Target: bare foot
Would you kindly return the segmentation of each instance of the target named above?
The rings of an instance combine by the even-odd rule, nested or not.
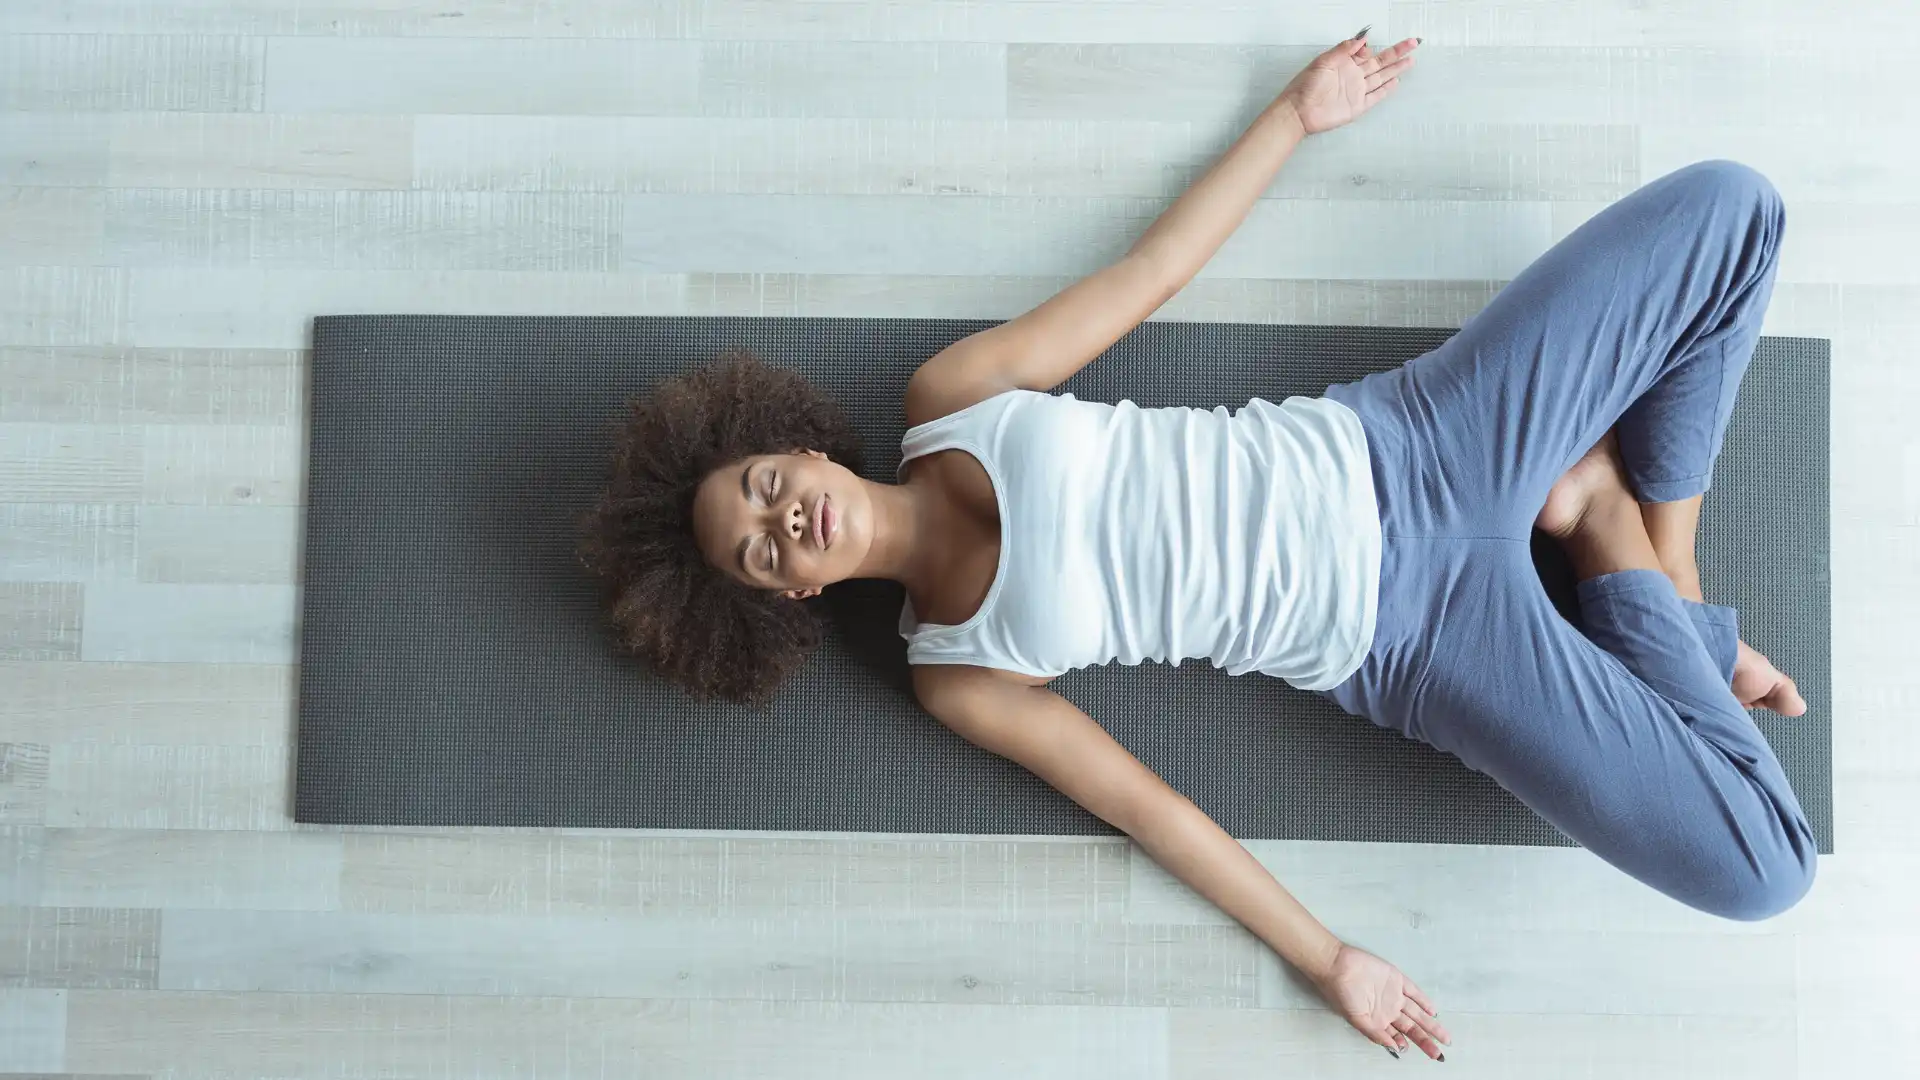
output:
[[[1615,435],[1610,432],[1569,469],[1553,486],[1535,523],[1535,527],[1565,542],[1576,533],[1597,500],[1615,498],[1628,492],[1623,468],[1619,460]]]
[[[1731,682],[1731,689],[1737,699],[1746,707],[1764,707],[1788,717],[1804,715],[1808,708],[1793,680],[1781,672],[1764,656],[1742,641],[1739,648]]]

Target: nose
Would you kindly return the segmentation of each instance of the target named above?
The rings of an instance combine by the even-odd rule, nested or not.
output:
[[[808,526],[804,507],[800,501],[796,500],[787,511],[786,525],[791,538],[798,540],[806,533]]]

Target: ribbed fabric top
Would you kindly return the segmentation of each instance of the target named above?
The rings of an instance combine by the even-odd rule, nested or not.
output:
[[[919,624],[908,602],[899,622],[911,664],[969,664],[1049,678],[1086,665],[1204,658],[1234,674],[1259,670],[1311,691],[1336,686],[1356,669],[1371,646],[1378,590],[1380,527],[1364,431],[1352,410],[1327,399],[1294,397],[1276,405],[1255,397],[1243,409],[1141,408],[1128,401],[1113,405],[1018,389],[907,431],[902,462],[950,448],[978,459],[993,484],[1001,519],[1001,549],[996,577],[977,614],[959,625]]]

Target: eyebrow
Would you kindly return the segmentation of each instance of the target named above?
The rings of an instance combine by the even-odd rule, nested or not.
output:
[[[746,562],[748,549],[751,543],[752,537],[748,535],[739,545],[737,551],[737,562],[743,575],[750,575]],[[741,489],[743,497],[750,503],[752,499],[752,492],[750,482],[752,463],[750,462],[742,468],[741,477]]]

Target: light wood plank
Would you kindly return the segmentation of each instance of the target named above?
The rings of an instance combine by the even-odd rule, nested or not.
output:
[[[161,425],[144,431],[144,474],[141,498],[146,502],[200,506],[290,506],[301,502],[304,487],[306,440],[303,431],[294,427],[235,425]]]
[[[0,262],[17,265],[92,265],[105,261],[104,231],[106,196],[101,190],[52,187],[0,187],[0,236],[6,236],[8,242],[0,247]]]
[[[557,0],[532,6],[518,0],[468,0],[455,10],[433,0],[341,0],[288,6],[275,0],[194,0],[155,7],[138,0],[70,0],[54,8],[31,5],[0,11],[0,28],[16,32],[147,32],[287,35],[703,38],[782,41],[861,40],[1236,42],[1255,40],[1324,45],[1350,34],[1363,22],[1386,26],[1387,0],[1371,0],[1358,4],[1308,0],[1279,9],[1242,0],[1050,0],[976,0],[964,5],[929,4],[919,0]]]
[[[1640,1080],[1692,1080],[1703,1077],[1791,1080],[1796,1074],[1794,1030],[1770,1018],[1681,1015],[1570,1014],[1544,1011],[1509,1014],[1456,1010],[1441,1004],[1442,1018],[1454,1037],[1445,1066],[1475,1077],[1528,1080],[1544,1077],[1634,1077]],[[1391,1059],[1382,1049],[1363,1040],[1336,1015],[1323,1010],[1178,1010],[1168,1012],[1169,1076],[1177,1080],[1222,1080],[1253,1076],[1402,1077],[1420,1065]],[[1541,1010],[1554,1008],[1554,1002],[1540,1002]]]
[[[40,905],[74,907],[315,910],[331,910],[339,904],[343,838],[339,834],[179,830],[55,829],[46,830],[40,868]]]
[[[66,1032],[66,995],[65,991],[0,989],[0,1073],[57,1072],[64,1068]]]
[[[9,691],[0,695],[0,740],[32,742],[176,744],[279,747],[289,742],[295,673],[293,668],[245,664],[211,665],[164,663],[59,662],[0,660],[0,681]]]
[[[1920,152],[1905,140],[1888,140],[1873,126],[1825,123],[1775,126],[1751,119],[1744,124],[1675,126],[1648,124],[1639,127],[1639,151],[1645,177],[1657,177],[1692,162],[1711,157],[1737,160],[1759,169],[1777,186],[1792,214],[1801,203],[1852,204],[1909,204],[1920,199],[1910,178],[1920,166]]]
[[[156,113],[119,115],[110,118],[106,164],[107,182],[115,188],[172,187],[274,189],[403,189],[409,186],[412,169],[413,119],[393,116]]]
[[[139,500],[145,443],[141,429],[125,426],[28,423],[0,423],[0,498],[10,502],[126,502]]]
[[[91,989],[152,989],[155,984],[160,920],[158,912],[137,910],[0,907],[0,988]]]
[[[51,582],[83,582],[91,580],[128,580],[136,574],[135,510],[130,506],[28,503],[24,504],[0,504],[0,580]]]
[[[75,584],[17,583],[0,582],[0,661],[66,660],[78,658],[81,640],[82,601],[81,587]]]
[[[158,423],[296,425],[303,420],[307,357],[296,350],[138,349],[116,346],[0,348],[0,421],[114,424]]]
[[[311,317],[322,314],[531,314],[629,315],[678,313],[686,285],[682,275],[467,271],[385,272],[315,270],[259,271],[232,268],[203,270],[141,270],[133,272],[129,336],[142,345],[175,347],[301,349],[309,343]]]
[[[0,112],[0,185],[93,187],[105,184],[107,176],[108,137],[105,117],[61,112]]]
[[[45,829],[37,826],[0,826],[0,906],[33,906],[40,902],[41,871],[44,852]]]
[[[86,589],[81,659],[213,663],[289,664],[295,661],[296,589],[286,585],[195,585],[96,583]]]
[[[1160,200],[877,196],[721,196],[635,195],[625,202],[626,268],[650,272],[884,274],[929,275],[1085,275],[1123,255],[1165,207]],[[1549,245],[1550,203],[1358,203],[1273,200],[1257,203],[1239,229],[1201,273],[1201,277],[1418,279],[1511,278]],[[1360,234],[1397,237],[1394,245],[1351,243]]]
[[[549,113],[691,115],[698,113],[703,47],[692,41],[620,41],[572,39],[493,39],[273,38],[266,49],[265,111],[279,113],[430,113],[534,114]]]
[[[49,753],[45,744],[0,743],[0,826],[26,826],[43,824],[46,818]]]
[[[518,193],[147,190],[113,191],[106,205],[106,250],[115,262],[130,266],[272,266],[356,269],[463,269],[597,271],[616,269],[620,255],[620,200],[608,194],[541,195]]]
[[[366,912],[757,917],[814,913],[932,919],[1112,921],[1125,908],[1127,851],[1119,842],[1046,842],[847,840],[808,841],[503,834],[472,836],[405,836],[354,834],[346,837],[341,899],[347,909]]]
[[[737,1080],[1028,1077],[1067,1080],[1156,1080],[1165,1075],[1165,1018],[1161,1010],[1050,1006],[934,1005],[734,1001],[649,1001],[326,994],[220,994],[72,991],[68,1001],[69,1067],[100,1070],[175,1069],[182,1075],[305,1077],[445,1075],[482,1080],[518,1080],[537,1075],[645,1076],[650,1080]]]
[[[51,111],[255,111],[261,107],[263,43],[257,39],[213,36],[121,36],[90,34],[8,35],[0,35],[0,110]]]
[[[1865,923],[1853,932],[1802,936],[1798,939],[1801,1011],[1798,1018],[1799,1062],[1802,1077],[1834,1076],[1896,1078],[1908,1070],[1907,1049],[1920,1034],[1920,1018],[1902,1004],[1912,981],[1913,958],[1920,955],[1920,940],[1906,919],[1894,924],[1881,923],[1878,931],[1867,931]]]
[[[1905,112],[1895,70],[1862,70],[1845,50],[1744,52],[1719,49],[1464,47],[1435,38],[1423,48],[1400,93],[1378,107],[1370,120],[1403,123],[1496,118],[1503,123],[1560,124],[1743,124],[1759,116],[1782,125],[1830,123],[1828,86],[1847,85],[1857,106],[1848,113],[1852,122],[1897,124]],[[1310,47],[1158,45],[1018,45],[1009,46],[1009,116],[1030,118],[1250,120],[1318,50]]]
[[[138,579],[144,582],[184,584],[292,584],[298,581],[302,514],[297,507],[236,506],[175,507],[149,506],[139,508]]]
[[[416,120],[415,179],[423,187],[454,190],[736,194],[1094,195],[1174,198],[1239,135],[1232,125],[1129,120],[792,119],[432,116]],[[1332,199],[1546,200],[1615,198],[1637,185],[1639,142],[1632,128],[1617,126],[1386,124],[1341,129],[1294,158],[1266,194],[1270,197]]]
[[[230,830],[286,830],[289,826],[291,749],[287,745],[197,746],[113,744],[57,744],[51,748],[48,787],[47,824],[67,828]]]
[[[1751,1017],[1787,1022],[1796,1012],[1794,939],[1787,935],[1725,936],[1604,930],[1574,931],[1436,933],[1413,930],[1369,929],[1343,938],[1394,963],[1430,995],[1442,1016],[1461,1011],[1522,1014],[1542,1012]],[[1315,1009],[1320,1002],[1313,987],[1271,952],[1260,953],[1260,1006],[1267,1008]]]
[[[1600,46],[1639,47],[1681,45],[1772,53],[1834,39],[1836,26],[1865,40],[1877,40],[1911,28],[1908,13],[1873,0],[1840,0],[1815,6],[1792,0],[1652,0],[1630,3],[1565,4],[1552,0],[1392,0],[1389,21],[1395,35],[1424,34],[1437,41],[1492,46],[1522,45],[1585,48]]]
[[[699,55],[699,113],[710,116],[827,116],[947,118],[997,118],[1007,115],[1007,46],[993,43],[914,43],[780,42],[706,42]]]
[[[127,343],[127,273],[121,269],[104,267],[0,267],[0,345],[75,345],[120,344]]]
[[[935,920],[645,919],[444,915],[426,917],[358,914],[201,912],[170,912],[163,928],[161,983],[167,989],[294,992],[317,991],[640,997],[1007,1004],[1252,1005],[1255,991],[1254,944],[1244,932],[1219,928]]]

